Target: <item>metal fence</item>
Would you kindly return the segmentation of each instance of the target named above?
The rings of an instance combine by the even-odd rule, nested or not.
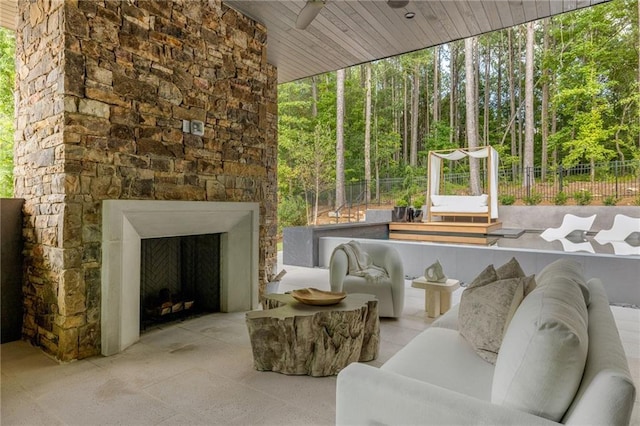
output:
[[[510,202],[522,201],[523,203],[549,201],[553,203],[560,192],[570,199],[578,192],[587,192],[595,200],[618,200],[625,197],[640,198],[640,160],[629,160],[598,163],[594,165],[584,164],[569,168],[547,168],[544,175],[541,167],[525,168],[523,172],[514,167],[500,168],[498,193],[501,200],[511,199]],[[345,193],[346,203],[337,210],[349,214],[354,210],[365,209],[373,205],[386,205],[393,204],[407,193],[405,178],[385,178],[379,180],[379,185],[374,181],[370,181],[371,202],[367,203],[365,199],[365,190],[369,182],[363,181],[350,182],[345,185]],[[469,193],[469,173],[449,173],[445,172],[443,176],[444,192],[448,194],[464,195]],[[320,192],[319,203],[325,209],[333,209],[335,189]],[[417,193],[426,194],[428,180],[426,176],[418,176],[413,178],[411,186],[417,189]],[[486,175],[482,175],[480,184],[486,192]],[[314,200],[315,194],[307,194],[307,201]],[[524,178],[533,183],[527,187],[523,185]],[[379,194],[375,191],[379,187]]]
[[[627,197],[640,197],[640,160],[628,160],[603,163],[589,164],[582,164],[569,168],[559,167],[547,169],[544,176],[541,167],[524,168],[524,172],[514,175],[511,169],[501,169],[499,195],[501,197],[510,196],[517,200],[528,200],[532,199],[549,200],[555,200],[561,192],[571,199],[576,193],[587,192],[595,199],[606,199],[617,200]],[[523,178],[534,183],[527,186],[523,186]]]

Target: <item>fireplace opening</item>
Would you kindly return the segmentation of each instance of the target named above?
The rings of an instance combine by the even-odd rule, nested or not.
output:
[[[147,330],[152,326],[207,313],[220,312],[220,233],[189,236],[141,239],[140,295],[140,332]]]

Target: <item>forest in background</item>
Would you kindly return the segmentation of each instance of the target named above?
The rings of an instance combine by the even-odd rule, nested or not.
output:
[[[344,182],[367,181],[365,199],[370,201],[378,192],[374,184],[385,178],[403,178],[426,175],[426,158],[429,150],[491,145],[499,151],[501,165],[525,186],[533,184],[523,177],[525,168],[539,167],[541,179],[560,166],[566,169],[582,164],[591,165],[591,179],[595,178],[595,163],[640,159],[640,95],[638,9],[638,0],[614,0],[607,3],[447,44],[279,85],[279,152],[278,165],[280,218],[304,226],[308,218],[299,213],[313,206],[317,215],[320,194],[331,194],[324,203],[337,210],[344,202]],[[461,166],[473,169],[472,163]]]

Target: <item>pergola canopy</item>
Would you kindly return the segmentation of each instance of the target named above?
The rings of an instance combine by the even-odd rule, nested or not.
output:
[[[478,159],[487,158],[487,174],[489,181],[488,189],[490,218],[494,219],[498,217],[498,198],[497,194],[498,186],[498,165],[499,159],[498,152],[490,146],[466,149],[457,149],[441,151],[433,151],[429,152],[429,198],[434,195],[438,195],[440,190],[441,175],[443,160],[456,161],[469,157]]]

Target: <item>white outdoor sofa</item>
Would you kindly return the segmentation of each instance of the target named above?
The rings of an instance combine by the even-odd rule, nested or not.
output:
[[[341,425],[452,425],[475,424],[498,425],[547,425],[558,424],[623,426],[629,424],[635,398],[635,388],[616,326],[603,286],[597,278],[584,283],[579,266],[562,259],[551,264],[536,276],[537,287],[521,302],[507,328],[494,365],[481,358],[458,331],[458,311],[456,306],[393,356],[380,368],[358,363],[351,364],[340,372],[337,379],[336,424]]]

